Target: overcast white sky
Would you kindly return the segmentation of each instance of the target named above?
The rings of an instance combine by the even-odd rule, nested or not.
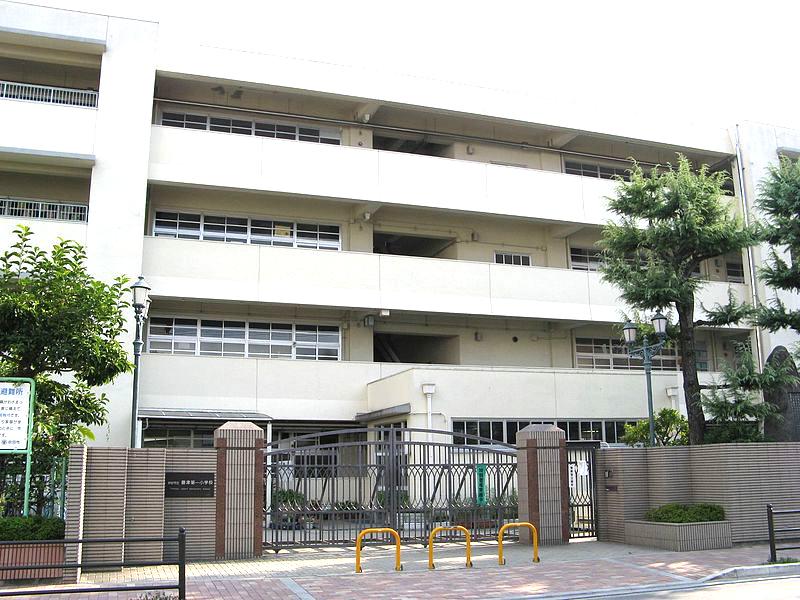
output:
[[[157,14],[166,35],[189,37],[207,44],[351,66],[376,74],[402,74],[510,91],[548,101],[574,104],[577,110],[602,111],[624,120],[626,114],[728,126],[748,119],[800,129],[800,4],[794,0],[723,1],[709,0],[631,1],[557,1],[547,3],[517,0],[466,1],[442,0],[417,0],[358,2],[327,0],[254,1],[142,0],[131,2],[91,0],[43,0],[49,5],[80,6],[99,12],[133,11],[152,18]]]

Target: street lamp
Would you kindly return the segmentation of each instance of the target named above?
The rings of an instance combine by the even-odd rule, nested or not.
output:
[[[136,448],[138,439],[137,432],[139,376],[139,371],[140,357],[143,344],[142,337],[142,326],[147,317],[150,302],[149,295],[151,288],[141,275],[138,279],[131,287],[136,326],[135,331],[135,338],[133,342],[134,352],[134,364],[131,421],[131,448]]]
[[[655,344],[648,344],[647,338],[643,338],[643,345],[638,348],[634,347],[637,336],[637,327],[630,321],[623,326],[623,334],[625,343],[630,357],[642,357],[646,379],[647,397],[648,403],[649,437],[650,446],[655,446],[655,435],[651,376],[652,364],[652,357],[658,353],[664,346],[666,342],[666,330],[668,319],[658,311],[651,320],[658,340]]]

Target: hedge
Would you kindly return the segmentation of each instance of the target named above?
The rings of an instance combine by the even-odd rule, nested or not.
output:
[[[0,541],[46,540],[64,539],[65,531],[65,524],[62,519],[54,517],[44,517],[35,516],[31,517],[0,517]]]
[[[713,504],[685,504],[671,503],[649,510],[645,515],[646,520],[655,522],[672,523],[686,523],[720,521],[725,520],[725,514],[722,506]]]

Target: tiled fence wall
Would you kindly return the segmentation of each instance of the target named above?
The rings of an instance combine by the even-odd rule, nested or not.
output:
[[[686,447],[602,449],[596,453],[598,498],[597,496],[599,540],[625,542],[625,520],[642,519],[649,508],[672,502],[691,503],[713,503],[722,505],[731,524],[733,542],[767,540],[766,504],[771,503],[777,508],[800,508],[800,442],[781,443],[725,444]],[[784,521],[783,526],[800,526],[800,519],[794,522]]]

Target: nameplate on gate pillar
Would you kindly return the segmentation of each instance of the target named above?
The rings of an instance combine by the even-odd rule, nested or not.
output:
[[[215,474],[207,472],[167,472],[165,475],[165,498],[213,498],[214,494]]]

